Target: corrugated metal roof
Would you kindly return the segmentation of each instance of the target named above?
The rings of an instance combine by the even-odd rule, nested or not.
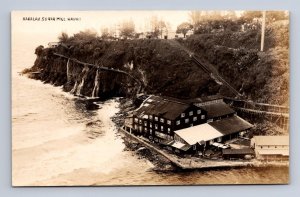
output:
[[[265,145],[289,145],[289,136],[254,136],[254,140],[256,145],[258,146]]]
[[[243,155],[249,154],[253,155],[254,154],[254,150],[249,148],[244,148],[246,149],[223,149],[222,151],[223,155],[238,155],[243,154],[241,155],[245,154]]]
[[[222,101],[217,103],[212,103],[205,105],[201,106],[201,108],[207,111],[207,118],[209,119],[219,117],[226,115],[232,114],[236,112],[225,103]]]
[[[205,124],[201,124],[196,126],[194,126],[187,128],[175,131],[174,132],[185,141],[190,145],[194,145],[195,144],[202,141],[207,141],[223,136],[223,134],[208,124],[206,122]]]
[[[190,149],[192,147],[190,145],[186,144],[176,141],[173,143],[169,145],[171,146],[181,150],[186,151]]]
[[[239,117],[235,115],[235,116],[208,123],[202,124],[179,130],[175,131],[174,132],[185,141],[189,144],[192,145],[202,141],[207,141],[230,134],[235,133],[251,128],[252,126],[251,124]]]
[[[253,125],[241,118],[236,115],[234,115],[234,116],[226,118],[208,123],[211,126],[220,132],[224,135],[226,135],[250,129]]]
[[[138,116],[145,113],[164,117],[164,118],[172,120],[176,119],[179,115],[191,106],[192,105],[182,102],[181,103],[178,99],[174,100],[156,96],[150,96],[149,98],[145,100],[141,107],[136,110],[135,113]]]

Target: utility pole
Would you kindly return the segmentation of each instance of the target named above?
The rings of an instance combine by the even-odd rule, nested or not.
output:
[[[262,25],[261,30],[262,28],[261,37],[261,51],[265,50],[264,49],[264,45],[265,35],[265,30],[266,16],[266,11],[263,11]]]

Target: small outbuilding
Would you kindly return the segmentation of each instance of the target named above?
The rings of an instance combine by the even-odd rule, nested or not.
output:
[[[251,145],[255,150],[255,154],[257,159],[261,160],[270,161],[287,161],[289,158],[289,136],[254,136],[251,141]]]
[[[249,148],[244,148],[246,149],[224,149],[222,150],[222,154],[224,159],[239,159],[252,158],[254,155],[255,154],[253,149]]]

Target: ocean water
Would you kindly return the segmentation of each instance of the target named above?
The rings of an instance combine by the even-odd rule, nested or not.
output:
[[[172,172],[159,172],[153,171],[153,165],[147,159],[140,159],[133,151],[125,151],[123,141],[110,118],[119,110],[117,99],[109,100],[99,105],[100,109],[92,111],[86,109],[84,102],[68,93],[63,92],[61,87],[54,87],[18,74],[21,70],[32,66],[35,60],[34,49],[41,43],[45,45],[52,37],[35,36],[35,39],[23,39],[13,36],[12,58],[12,185],[17,186],[34,186],[97,185],[171,185],[210,184],[265,184],[288,183],[289,171],[287,167],[252,168],[241,168],[216,170]]]

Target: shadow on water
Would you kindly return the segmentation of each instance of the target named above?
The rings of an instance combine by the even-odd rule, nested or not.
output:
[[[84,131],[89,139],[95,139],[97,138],[105,135],[105,131],[100,128],[104,126],[97,112],[97,110],[102,109],[101,105],[105,102],[99,101],[99,99],[76,98],[74,99],[73,100],[74,104],[74,108],[77,113],[80,114],[82,120],[85,124],[85,128]]]
[[[100,108],[99,105],[94,103],[94,102],[87,100],[79,99],[75,99],[74,105],[75,103],[75,109],[81,112],[87,112],[87,114],[95,114],[94,110],[96,110]]]

